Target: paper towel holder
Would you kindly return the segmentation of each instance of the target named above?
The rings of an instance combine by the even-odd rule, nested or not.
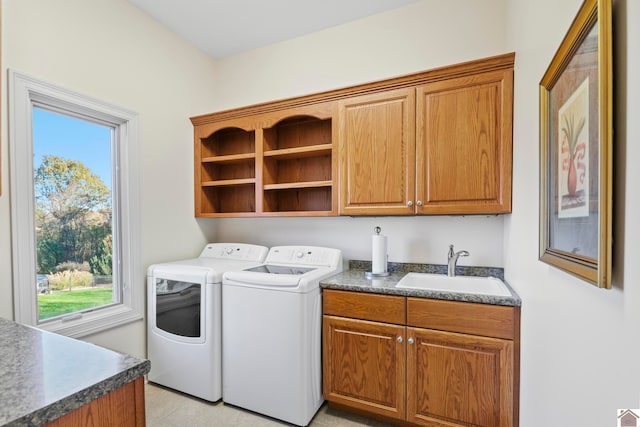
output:
[[[389,276],[390,273],[387,271],[380,273],[375,273],[368,271],[367,270],[364,274],[367,279],[372,279],[381,277],[385,277]]]
[[[371,271],[367,271],[364,273],[366,278],[370,279],[389,276],[388,265],[388,254],[385,254],[385,270],[384,272],[374,273]],[[379,235],[381,231],[381,228],[377,225],[374,229],[376,235]]]

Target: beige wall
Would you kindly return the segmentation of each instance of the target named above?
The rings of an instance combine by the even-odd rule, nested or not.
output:
[[[3,95],[6,95],[6,69],[11,68],[77,92],[139,112],[141,163],[138,168],[141,174],[142,263],[145,267],[156,261],[196,255],[205,242],[202,230],[193,217],[193,202],[192,129],[188,117],[209,108],[214,92],[214,61],[150,19],[124,0],[59,0],[46,2],[31,0],[3,0]],[[11,239],[6,96],[2,96],[2,171],[3,191],[0,197],[0,316],[12,319]],[[146,355],[145,324],[141,321],[87,339],[114,349],[140,356]],[[145,271],[140,271],[138,286],[145,286]]]
[[[506,9],[504,0],[422,0],[388,12],[298,38],[227,58],[218,63],[217,76],[221,84],[216,96],[216,108],[221,109],[322,91],[410,73],[470,60],[505,53]],[[283,244],[309,244],[341,248],[346,259],[371,259],[370,235],[376,225],[381,226],[389,241],[389,257],[390,261],[445,263],[448,244],[453,242],[457,248],[469,250],[471,256],[460,261],[465,265],[503,266],[503,216],[451,217],[311,218],[216,219],[217,239],[222,240],[255,241],[266,245]]]
[[[216,110],[322,91],[396,76],[493,55],[505,53],[505,38],[506,0],[421,0],[404,7],[315,33],[224,59],[218,63],[218,79],[222,83],[216,97]]]
[[[505,221],[505,266],[507,278],[523,298],[522,325],[521,427],[576,425],[598,427],[616,424],[616,408],[640,408],[640,365],[637,361],[640,354],[640,262],[640,243],[636,236],[640,236],[637,218],[640,213],[640,170],[634,165],[640,157],[639,145],[640,87],[632,77],[640,74],[640,3],[635,0],[614,0],[614,48],[615,174],[614,209],[614,290],[600,290],[536,260],[538,247],[538,84],[580,5],[582,0],[544,0],[533,2],[526,0],[509,0],[508,49],[517,51],[515,83],[513,213]]]

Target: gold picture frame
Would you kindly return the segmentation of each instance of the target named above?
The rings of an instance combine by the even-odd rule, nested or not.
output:
[[[612,250],[612,147],[613,139],[612,116],[612,0],[585,0],[540,82],[540,234],[539,259],[601,288],[611,288]]]

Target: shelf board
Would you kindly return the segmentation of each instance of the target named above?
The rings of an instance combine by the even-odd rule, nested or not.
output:
[[[215,218],[236,217],[255,217],[257,212],[202,212],[196,215],[196,217],[205,218]]]
[[[202,182],[201,185],[203,187],[230,186],[237,186],[250,185],[255,184],[255,178],[246,178],[242,179],[234,179],[224,180],[210,181]]]
[[[274,150],[264,151],[264,157],[280,159],[311,157],[324,155],[328,155],[332,154],[333,144],[321,144],[315,145]]]
[[[279,217],[286,216],[290,217],[301,216],[307,217],[314,216],[318,217],[331,216],[336,216],[335,212],[328,210],[322,210],[306,211],[302,210],[300,211],[264,211],[259,214],[260,216],[269,217],[267,216]]]
[[[227,155],[205,157],[201,159],[201,163],[234,163],[241,162],[249,160],[255,160],[255,153],[243,153],[239,154]]]
[[[333,185],[333,181],[314,181],[300,182],[286,183],[268,184],[264,185],[264,190],[275,190],[298,189],[313,188],[330,187]]]

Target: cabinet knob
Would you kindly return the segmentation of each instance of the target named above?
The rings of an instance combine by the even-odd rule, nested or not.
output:
[[[408,202],[407,200],[407,206],[411,207],[412,205],[413,207],[413,203],[410,199]]]
[[[402,336],[398,336],[397,338],[397,342],[400,343],[404,342],[403,341],[403,337]]]
[[[410,337],[409,339],[408,337],[408,343],[410,344],[414,344],[414,339]]]
[[[416,202],[417,206],[422,206],[423,204],[424,203],[420,200],[419,200]]]

